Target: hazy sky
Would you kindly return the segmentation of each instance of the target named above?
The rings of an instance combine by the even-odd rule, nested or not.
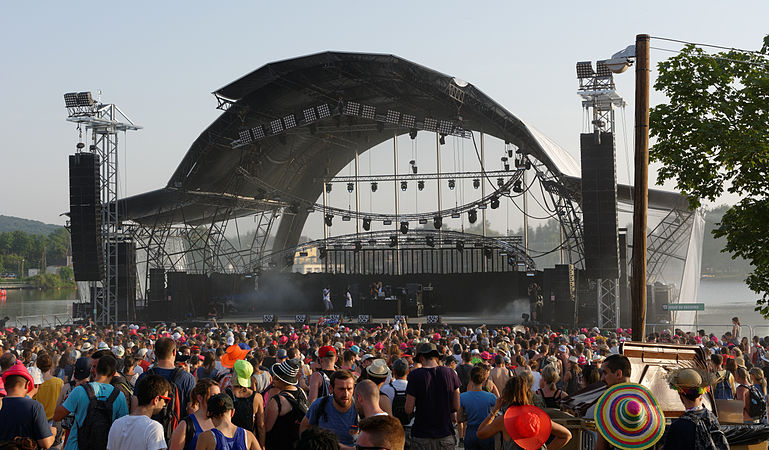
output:
[[[583,112],[576,94],[575,61],[603,59],[633,43],[637,33],[752,49],[759,47],[763,36],[768,32],[769,2],[661,1],[588,3],[582,2],[399,2],[234,2],[158,1],[106,2],[4,2],[0,16],[0,46],[2,53],[0,119],[0,214],[64,224],[59,214],[68,210],[67,154],[73,153],[77,137],[75,126],[67,121],[62,94],[69,91],[102,90],[104,102],[115,103],[145,129],[131,133],[121,142],[122,193],[129,195],[163,187],[194,139],[220,114],[210,92],[267,63],[328,50],[391,53],[470,82],[518,116],[539,129],[578,157],[578,136],[583,130]],[[626,131],[633,136],[633,71],[616,77],[619,92],[628,101]],[[618,178],[625,183],[628,175],[621,116],[618,112]],[[677,49],[681,46],[653,39],[652,46]],[[672,54],[658,50],[652,50],[653,63]],[[652,104],[662,101],[653,93]]]

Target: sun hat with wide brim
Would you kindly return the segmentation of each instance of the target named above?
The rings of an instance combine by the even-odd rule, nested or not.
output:
[[[682,392],[691,392],[697,390],[703,394],[709,387],[717,382],[715,374],[706,371],[698,368],[678,368],[673,370],[668,374],[667,379],[672,388]]]
[[[550,435],[552,424],[549,416],[544,411],[534,405],[508,406],[504,416],[504,426],[513,441],[520,447],[525,450],[533,450],[541,448],[546,442]]]
[[[249,350],[245,350],[236,345],[232,345],[226,349],[226,353],[221,357],[221,365],[228,368],[232,368],[235,362],[239,360],[245,359],[246,355],[251,351]]]
[[[610,387],[599,399],[595,406],[594,418],[597,430],[615,448],[630,450],[647,448],[651,447],[662,438],[665,428],[665,418],[654,397],[646,387],[635,383],[622,383]]]

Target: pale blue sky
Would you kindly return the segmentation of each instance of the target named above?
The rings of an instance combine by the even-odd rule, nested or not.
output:
[[[0,83],[4,91],[0,103],[0,213],[62,224],[59,214],[68,210],[67,155],[73,152],[77,137],[74,125],[65,121],[63,92],[102,89],[104,101],[118,104],[143,130],[129,134],[121,151],[124,193],[135,194],[163,186],[197,135],[220,114],[210,92],[269,62],[327,50],[391,53],[471,82],[516,115],[538,128],[577,157],[578,135],[583,129],[582,111],[576,94],[575,61],[602,59],[632,43],[637,33],[755,49],[768,32],[769,2],[661,1],[637,2],[455,2],[254,2],[102,2],[5,2],[0,10],[0,46],[3,58]],[[633,74],[617,76],[618,90],[628,101],[627,132],[632,135]],[[618,175],[621,182],[628,180],[622,135],[618,140]],[[652,50],[653,62],[671,54]],[[674,48],[681,47],[655,40],[652,46]],[[652,105],[662,98],[652,95]]]

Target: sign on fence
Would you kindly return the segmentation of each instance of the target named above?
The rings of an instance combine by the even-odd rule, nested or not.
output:
[[[663,309],[669,311],[704,311],[704,303],[673,303],[669,304],[663,304]]]

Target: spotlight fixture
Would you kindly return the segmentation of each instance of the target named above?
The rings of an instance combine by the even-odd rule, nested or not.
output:
[[[352,193],[354,189],[354,183],[347,183],[347,191],[350,193]]]
[[[518,194],[520,194],[524,192],[522,188],[522,185],[521,180],[516,180],[513,185],[512,191]]]
[[[401,221],[403,222],[400,222],[400,232],[403,234],[407,234],[409,229],[409,222],[405,221]]]
[[[477,219],[477,210],[473,209],[472,209],[468,211],[468,220],[470,224],[472,224],[476,223]]]
[[[510,165],[508,161],[508,157],[504,156],[501,159],[505,171],[509,171],[510,169]]]
[[[436,229],[441,229],[442,225],[442,217],[438,215],[437,214],[434,218],[434,222],[433,222],[435,230]]]
[[[389,242],[390,247],[396,247],[398,242],[398,240],[397,235],[393,235],[389,237],[390,243]]]
[[[491,258],[493,255],[493,250],[489,247],[484,247],[483,252],[484,256],[487,258]]]
[[[531,168],[531,163],[528,159],[527,157],[525,164],[525,166],[526,170],[530,170]]]
[[[424,189],[425,185],[425,184],[424,180],[419,180],[417,186],[419,191],[422,191]]]
[[[325,258],[327,254],[327,250],[326,247],[319,247],[318,250],[318,257],[319,259],[323,259]]]
[[[417,135],[417,131],[416,129],[412,129],[409,131],[409,135],[412,140],[416,139]]]
[[[434,247],[434,238],[431,236],[427,236],[425,239],[425,241],[426,245],[430,247]]]
[[[326,214],[324,218],[325,225],[330,227],[331,225],[332,227],[333,217],[335,217],[331,214]]]
[[[401,181],[401,182],[400,186],[402,191],[406,191],[408,187],[408,185],[407,181]]]
[[[374,246],[378,243],[377,242],[376,239],[370,239],[368,242],[369,245]]]
[[[512,158],[513,156],[513,151],[512,149],[508,149],[507,151],[508,157]]]
[[[455,187],[455,181],[454,179],[450,179],[449,181],[448,179],[448,186],[450,190],[453,190]]]
[[[371,185],[371,190],[372,192],[376,192],[378,188],[378,183],[376,182],[372,182]]]
[[[371,219],[369,218],[364,218],[362,222],[362,226],[365,231],[370,231],[371,225]]]
[[[362,250],[362,242],[360,241],[355,241],[354,245],[356,253]]]
[[[409,163],[412,169],[412,172],[415,174],[417,174],[418,170],[415,160],[411,160]]]
[[[474,189],[478,189],[480,186],[480,180],[476,178],[476,179],[473,180],[473,187]]]
[[[498,178],[497,179],[497,184],[500,188],[501,187],[504,185],[504,178],[500,177]]]
[[[77,147],[78,151],[82,150],[85,146],[86,145],[82,142],[80,142],[76,144],[76,149]]]
[[[332,184],[330,183],[326,183],[325,188],[327,193],[330,193],[332,190]]]
[[[441,134],[439,139],[440,145],[445,145],[445,135],[443,134]]]
[[[463,252],[464,248],[464,242],[460,240],[458,240],[455,245],[456,249],[460,252]]]
[[[491,209],[495,209],[499,208],[500,204],[499,198],[496,196],[492,196],[490,199],[490,205]]]

